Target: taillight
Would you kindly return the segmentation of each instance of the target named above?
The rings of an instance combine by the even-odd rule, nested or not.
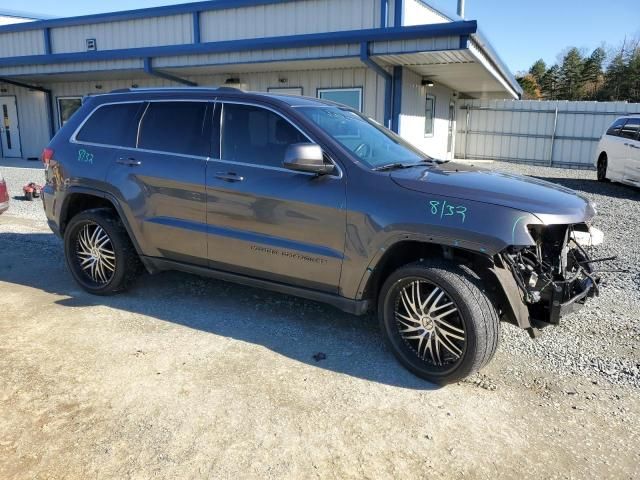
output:
[[[45,169],[48,168],[50,162],[53,158],[54,152],[54,150],[50,148],[45,148],[42,153],[41,155],[41,159],[45,167]]]

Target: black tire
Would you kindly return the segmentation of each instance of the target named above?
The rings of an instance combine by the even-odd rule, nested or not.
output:
[[[600,182],[607,182],[609,181],[607,177],[608,159],[606,153],[603,152],[599,157],[597,165],[597,180]]]
[[[500,332],[500,322],[495,307],[479,286],[479,280],[468,268],[441,260],[433,260],[414,263],[401,267],[389,276],[382,287],[378,300],[378,312],[381,329],[387,343],[400,362],[415,375],[437,384],[445,384],[459,381],[484,367],[492,358],[497,348]],[[428,323],[427,328],[431,328],[430,333],[423,333],[430,346],[430,350],[416,346],[420,340],[409,340],[406,332],[410,324],[414,326],[418,323],[407,322],[398,316],[408,312],[409,308],[402,310],[402,291],[407,292],[406,287],[414,288],[416,280],[424,288],[440,289],[445,299],[441,306],[446,306],[448,301],[453,304],[446,311],[452,308],[456,309],[445,321],[450,325],[445,329],[440,320],[420,320]],[[464,330],[463,341],[453,339],[448,335]],[[438,365],[434,358],[435,347],[441,350],[435,357],[442,360]],[[454,347],[460,349],[459,358],[454,357]],[[442,310],[437,315],[428,313],[429,318],[440,315]],[[425,315],[423,305],[418,313]],[[445,348],[445,340],[453,346]],[[435,324],[439,330],[434,334]],[[433,306],[438,304],[437,299]]]
[[[28,201],[32,201],[33,199],[33,193],[31,192],[26,192],[25,195],[25,199]]]
[[[126,290],[138,276],[141,270],[140,260],[122,223],[116,213],[109,209],[93,209],[79,213],[71,219],[64,232],[64,246],[66,263],[76,282],[84,289],[90,293],[97,295],[112,295]],[[101,281],[96,281],[81,265],[84,253],[80,252],[82,240],[79,236],[85,231],[94,231],[99,226],[108,237],[107,246],[115,259],[110,261],[109,268],[113,267],[113,271],[108,271],[109,275],[99,277]]]

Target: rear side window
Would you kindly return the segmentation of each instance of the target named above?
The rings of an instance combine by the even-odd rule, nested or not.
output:
[[[638,139],[638,135],[640,128],[640,118],[631,118],[623,126],[620,131],[620,136],[626,138],[635,140]]]
[[[212,135],[212,127],[211,122],[213,104],[208,102],[151,102],[143,116],[140,127],[138,142],[138,148],[157,151],[204,157],[210,156]]]
[[[615,121],[607,131],[607,135],[615,136],[619,136],[620,135],[620,131],[623,125],[626,123],[627,119],[623,118]]]
[[[139,116],[144,105],[143,103],[121,103],[123,104],[104,105],[95,110],[83,126],[76,136],[76,140],[83,142],[107,145],[127,147],[135,147],[137,131],[137,124]]]
[[[231,104],[225,104],[223,112],[223,123],[221,153],[222,159],[245,163],[281,167],[287,147],[292,144],[310,142],[307,138],[289,122],[277,114],[268,110],[254,106]]]

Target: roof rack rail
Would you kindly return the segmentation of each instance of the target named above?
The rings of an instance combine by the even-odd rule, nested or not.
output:
[[[244,90],[238,88],[225,86],[213,86],[211,87],[146,87],[126,88],[116,89],[109,92],[110,93],[144,92],[157,91],[159,92],[171,90],[204,90],[213,91],[240,92],[244,92]]]

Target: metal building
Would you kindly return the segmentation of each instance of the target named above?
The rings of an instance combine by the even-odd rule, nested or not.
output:
[[[0,26],[0,79],[1,157],[37,157],[50,138],[80,105],[82,97],[119,88],[186,85],[228,85],[256,91],[276,91],[329,99],[348,104],[389,127],[434,157],[451,158],[454,152],[456,100],[468,98],[486,99],[519,98],[521,91],[513,76],[478,30],[477,22],[440,12],[421,0],[219,0],[68,18],[39,20]]]

